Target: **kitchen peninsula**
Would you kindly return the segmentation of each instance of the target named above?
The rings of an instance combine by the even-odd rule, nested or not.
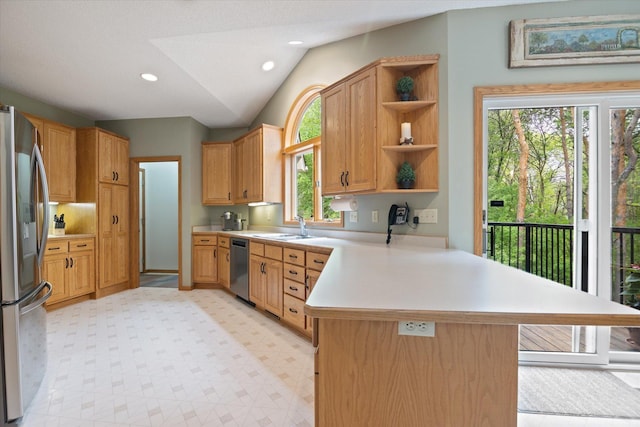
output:
[[[640,326],[640,312],[458,250],[422,248],[392,248],[381,245],[355,244],[335,247],[305,307],[305,313],[314,318],[316,426],[472,426],[515,426],[517,422],[518,324]],[[428,327],[434,326],[433,337],[399,335],[399,321],[429,322]]]

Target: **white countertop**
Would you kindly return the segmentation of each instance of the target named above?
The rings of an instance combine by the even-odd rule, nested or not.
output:
[[[316,317],[379,320],[416,320],[497,324],[564,324],[640,326],[640,311],[593,296],[507,266],[458,250],[423,248],[391,248],[381,244],[377,245],[352,243],[338,245],[334,250],[306,304],[305,312]]]
[[[582,292],[534,275],[458,250],[427,247],[435,241],[426,237],[422,246],[412,242],[387,246],[382,239],[377,238],[367,242],[325,237],[271,242],[308,248],[333,248],[332,253],[305,305],[305,313],[317,317],[369,320],[414,320],[496,324],[543,324],[640,326],[640,311]],[[264,239],[269,233],[257,230],[222,231],[225,235]]]

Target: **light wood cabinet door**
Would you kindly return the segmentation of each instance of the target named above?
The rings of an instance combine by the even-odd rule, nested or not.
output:
[[[115,273],[115,279],[116,283],[121,283],[129,280],[129,191],[128,187],[117,185],[113,187],[113,200],[112,205],[114,210],[114,214],[116,218],[114,229],[115,229],[116,249],[115,263],[113,266]]]
[[[68,287],[69,296],[71,297],[88,294],[95,291],[95,258],[94,251],[83,251],[79,252],[69,252]]]
[[[128,140],[110,134],[102,131],[98,131],[98,174],[100,182],[117,184],[122,185],[128,185],[129,181],[128,171],[129,153]]]
[[[24,115],[36,128],[38,133],[37,140],[41,151],[47,176],[50,200],[57,202],[74,202],[76,198],[76,132],[74,128],[26,114]]]
[[[192,280],[195,283],[216,283],[218,280],[218,262],[217,253],[218,251],[217,246],[193,245],[192,260],[193,265]]]
[[[232,203],[231,194],[231,167],[233,147],[231,143],[202,143],[202,205],[228,205]]]
[[[115,277],[115,273],[113,269],[116,248],[114,227],[115,223],[115,215],[113,205],[113,186],[106,184],[99,184],[99,223],[98,227],[99,237],[98,239],[99,243],[98,269],[99,273],[98,280],[98,288],[104,288],[116,284]]]
[[[232,186],[233,200],[234,203],[245,203],[246,198],[245,193],[246,184],[244,180],[245,160],[244,148],[246,142],[246,138],[242,138],[234,141],[233,148],[233,182]]]
[[[113,166],[116,173],[116,184],[125,185],[129,185],[129,140],[115,136],[113,140],[115,153]]]
[[[68,294],[66,276],[69,262],[66,251],[63,253],[58,253],[45,256],[42,265],[42,278],[52,284],[52,293],[50,297],[47,301],[48,305],[58,302],[66,298]]]
[[[306,297],[308,298],[316,283],[321,273],[322,272],[310,269],[307,269],[306,284],[305,283],[306,291]],[[313,331],[313,323],[311,317],[306,316],[306,322],[305,329],[310,335]]]
[[[266,259],[258,256],[250,256],[249,273],[249,298],[258,308],[263,309],[265,302],[265,289],[266,285],[264,269]]]
[[[128,212],[128,187],[109,184],[99,184],[99,191],[99,262],[99,288],[106,288],[129,280]]]
[[[348,125],[345,158],[345,192],[360,192],[376,189],[376,155],[377,151],[376,140],[376,100],[375,69],[372,69],[353,78],[346,82],[347,97],[346,102],[346,121]]]
[[[262,136],[262,130],[258,129],[246,136],[244,146],[243,154],[244,158],[243,163],[243,181],[246,193],[245,201],[246,203],[263,201],[263,196],[262,192],[263,186],[263,181]],[[274,183],[274,185],[281,185],[281,183]]]
[[[322,160],[321,164],[322,172],[321,176],[322,182],[322,190],[323,194],[335,194],[344,192],[344,177],[346,133],[345,110],[346,106],[345,95],[345,85],[341,84],[322,94]]]
[[[227,288],[231,287],[230,286],[230,252],[228,248],[218,247],[218,279],[219,283]]]
[[[264,272],[265,282],[264,309],[282,318],[283,310],[283,264],[281,261],[269,260],[265,260]]]
[[[76,194],[76,134],[75,129],[59,124],[52,122],[44,121],[44,146],[46,154],[44,160],[48,180],[49,190],[49,196],[51,201],[64,202],[74,202]]]

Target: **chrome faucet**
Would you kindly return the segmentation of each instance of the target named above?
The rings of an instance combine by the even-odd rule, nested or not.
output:
[[[307,230],[305,221],[302,215],[299,215],[294,218],[295,219],[299,222],[300,228],[300,235],[305,237],[308,236],[308,232]]]

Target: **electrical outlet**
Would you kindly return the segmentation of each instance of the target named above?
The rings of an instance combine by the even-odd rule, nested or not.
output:
[[[350,214],[349,219],[351,223],[357,223],[358,221],[358,212],[356,211],[351,211]]]
[[[416,215],[418,215],[420,224],[421,223],[437,223],[437,209],[424,209],[420,210],[416,210]]]
[[[435,337],[435,322],[415,321],[398,321],[398,334],[401,335],[419,336],[428,337]]]
[[[374,210],[373,212],[372,210],[372,223],[378,223],[378,210]]]

